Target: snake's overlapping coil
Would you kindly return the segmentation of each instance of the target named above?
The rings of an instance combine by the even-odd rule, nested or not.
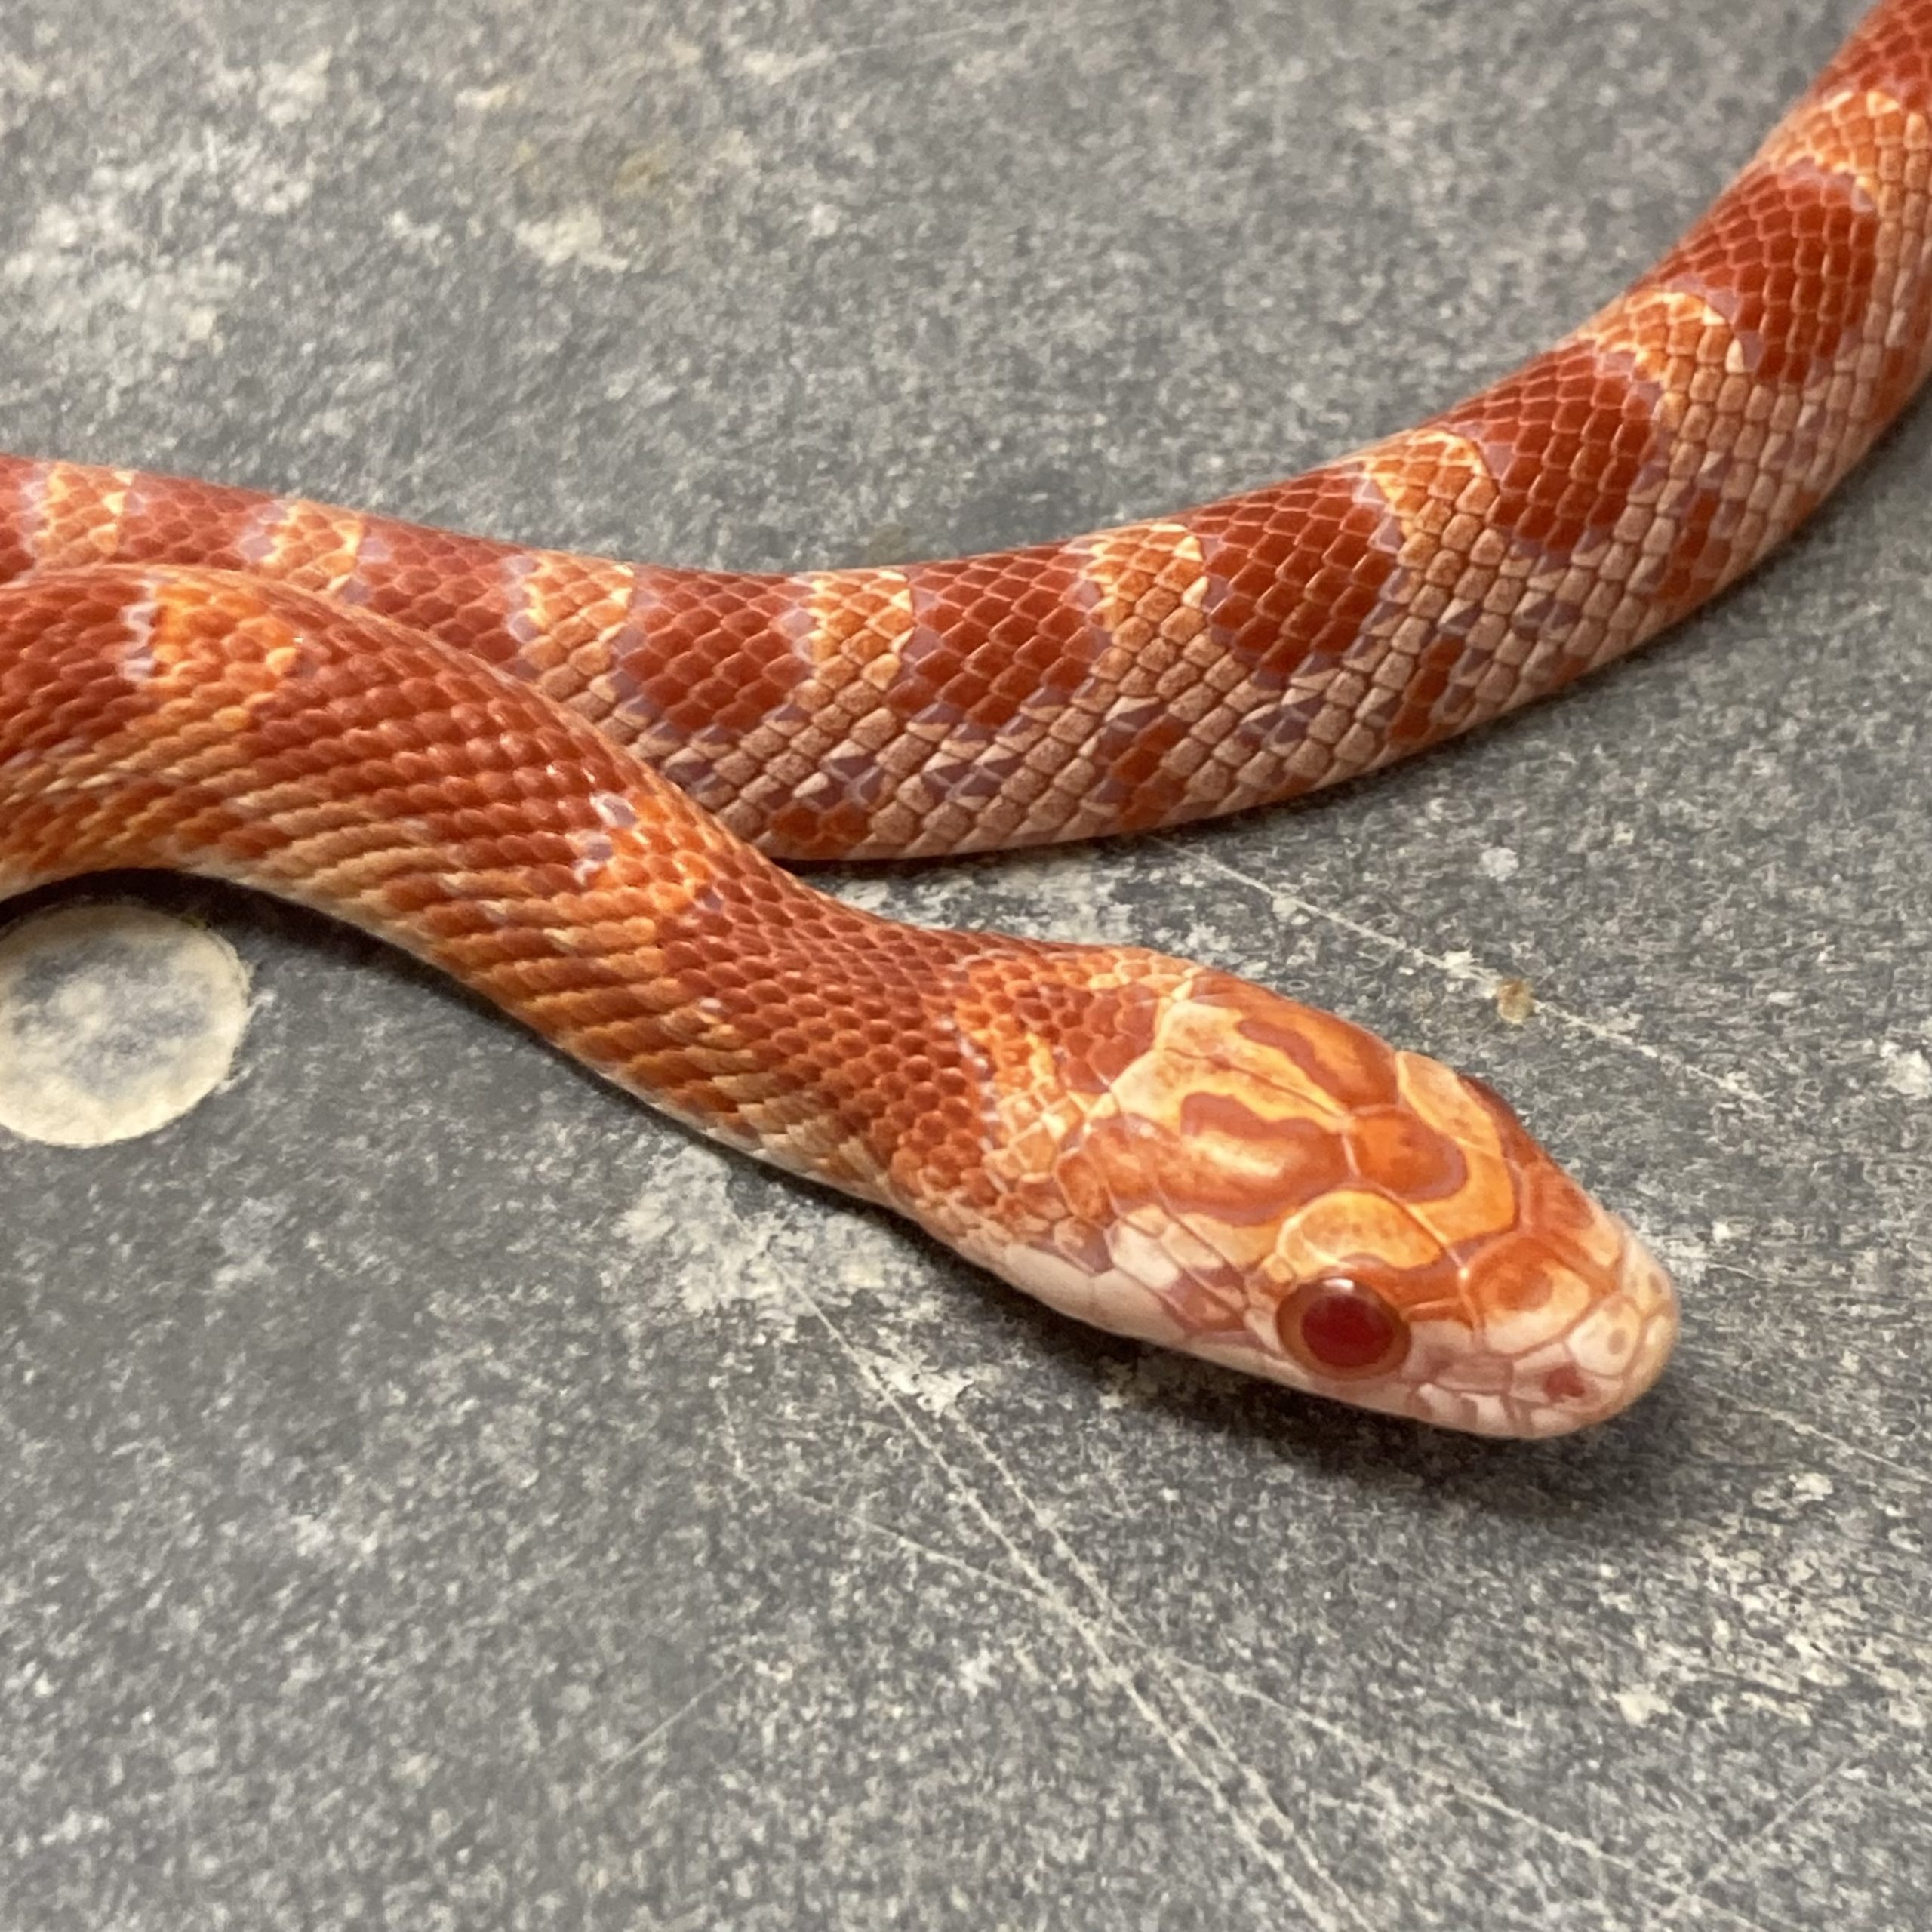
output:
[[[1511,709],[1634,647],[1749,569],[1822,498],[1918,386],[1932,341],[1932,0],[1888,0],[1874,11],[1715,205],[1654,269],[1555,349],[1433,420],[1279,485],[1063,543],[948,562],[771,577],[640,566],[514,547],[204,484],[54,463],[0,463],[0,890],[112,865],[173,864],[259,884],[349,917],[445,965],[605,1072],[717,1137],[900,1210],[1030,1291],[1090,1321],[1365,1404],[1489,1433],[1550,1434],[1613,1411],[1653,1380],[1675,1329],[1669,1284],[1623,1226],[1581,1195],[1487,1090],[1272,993],[1146,952],[906,931],[826,900],[759,857],[940,854],[1144,828],[1280,799],[1369,769]]]

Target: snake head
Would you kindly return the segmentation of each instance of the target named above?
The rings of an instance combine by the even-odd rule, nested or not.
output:
[[[1489,1088],[1423,1056],[1393,1050],[1361,1029],[1235,978],[1144,955],[1119,955],[1118,984],[1097,991],[1114,1051],[1097,1073],[1094,1023],[1071,1035],[1062,1011],[1035,1015],[1033,1044],[1067,1080],[1052,1132],[1038,1105],[1010,1147],[1008,1233],[1025,1223],[1024,1238],[974,1244],[998,1272],[1079,1318],[1359,1406],[1486,1435],[1553,1436],[1611,1416],[1651,1385],[1671,1349],[1678,1319],[1672,1284],[1632,1232],[1570,1179]]]

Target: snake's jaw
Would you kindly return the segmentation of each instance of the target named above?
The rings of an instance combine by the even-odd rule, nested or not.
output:
[[[1677,1332],[1676,1302],[1666,1276],[1629,1229],[1577,1187],[1488,1088],[1422,1056],[1393,1051],[1358,1027],[1229,976],[1155,961],[1171,975],[1154,995],[1137,1050],[1096,1094],[1032,1108],[1057,1113],[1053,1157],[1016,1162],[1004,1237],[963,1241],[1000,1274],[1078,1318],[1361,1407],[1481,1435],[1528,1437],[1556,1435],[1614,1414],[1655,1380]]]

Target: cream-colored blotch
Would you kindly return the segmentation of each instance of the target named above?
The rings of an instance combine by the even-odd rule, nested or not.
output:
[[[225,1079],[247,1025],[249,986],[245,968],[226,942],[180,918],[137,906],[99,903],[63,907],[26,919],[0,935],[0,1130],[55,1146],[91,1147],[147,1134],[185,1113]]]

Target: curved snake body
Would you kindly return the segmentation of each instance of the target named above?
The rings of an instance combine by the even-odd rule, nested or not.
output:
[[[817,894],[763,857],[935,854],[1141,829],[1287,798],[1373,768],[1511,709],[1632,648],[1749,568],[1821,499],[1918,386],[1932,352],[1932,0],[1884,0],[1684,240],[1629,290],[1542,357],[1426,423],[1279,485],[1064,543],[947,562],[771,577],[635,565],[466,538],[310,503],[136,472],[0,459],[0,891],[113,865],[174,865],[242,880],[345,915],[445,966],[596,1067],[708,1134],[903,1212],[1023,1287],[1082,1318],[1369,1406],[1486,1433],[1552,1434],[1614,1411],[1655,1377],[1676,1326],[1669,1285],[1626,1229],[1583,1195],[1480,1084],[1242,981],[1132,949],[1066,946],[891,926]]]

